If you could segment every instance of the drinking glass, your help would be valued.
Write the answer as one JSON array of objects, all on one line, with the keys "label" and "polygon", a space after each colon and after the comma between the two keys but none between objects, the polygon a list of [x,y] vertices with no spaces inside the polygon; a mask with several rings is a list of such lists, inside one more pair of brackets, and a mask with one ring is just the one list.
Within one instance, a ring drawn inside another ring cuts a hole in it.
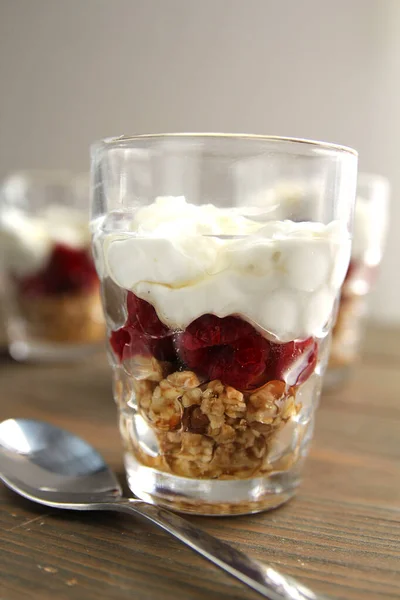
[{"label": "drinking glass", "polygon": [[[355,195],[357,155],[352,149],[311,141],[259,136],[203,134],[167,134],[108,139],[92,146],[92,226],[94,258],[101,282],[107,329],[109,359],[113,369],[114,394],[118,409],[128,483],[136,496],[182,512],[215,515],[243,514],[274,508],[295,494],[312,434],[314,417],[328,355],[329,337],[336,305],[350,258],[352,212]],[[294,204],[267,192],[281,170],[286,175],[293,173],[313,182],[315,202]]]},{"label": "drinking glass", "polygon": [[105,331],[99,291],[99,282],[91,255],[89,223],[89,177],[56,171],[22,171],[11,175],[5,180],[1,188],[0,211],[0,233],[2,301],[10,354],[17,360],[61,360],[82,357],[104,341]]},{"label": "drinking glass", "polygon": [[387,179],[379,175],[364,173],[360,173],[358,177],[355,209],[354,216],[354,232],[350,262],[342,290],[336,323],[332,333],[332,342],[329,362],[324,384],[325,389],[333,388],[347,380],[351,374],[353,368],[359,358],[366,317],[368,313],[367,301],[369,292],[373,286],[377,276],[385,245],[388,221],[390,185]]}]

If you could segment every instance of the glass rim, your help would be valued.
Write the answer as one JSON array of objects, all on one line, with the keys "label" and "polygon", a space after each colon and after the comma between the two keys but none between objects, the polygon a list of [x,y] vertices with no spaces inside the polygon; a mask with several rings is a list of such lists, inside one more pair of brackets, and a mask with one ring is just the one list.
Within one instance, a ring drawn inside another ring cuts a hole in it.
[{"label": "glass rim", "polygon": [[136,141],[150,140],[181,139],[187,139],[191,138],[198,139],[204,138],[209,139],[235,139],[252,140],[262,142],[291,143],[295,145],[303,145],[310,146],[314,148],[336,153],[343,153],[358,157],[358,152],[354,149],[348,146],[333,143],[302,138],[269,135],[240,133],[184,132],[176,132],[174,133],[159,133],[128,135],[124,135],[112,137],[108,137],[93,143],[91,146],[92,153],[98,150],[103,149],[122,147],[126,144],[133,143]]}]

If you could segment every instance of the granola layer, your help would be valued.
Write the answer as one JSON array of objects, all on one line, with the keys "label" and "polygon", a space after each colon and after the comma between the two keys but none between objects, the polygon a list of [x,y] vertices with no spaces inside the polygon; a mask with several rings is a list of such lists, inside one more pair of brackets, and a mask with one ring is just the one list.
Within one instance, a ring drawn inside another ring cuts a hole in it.
[{"label": "granola layer", "polygon": [[[126,449],[143,465],[183,477],[217,479],[241,479],[252,478],[269,472],[273,469],[269,455],[275,436],[300,410],[300,404],[296,402],[296,387],[287,387],[283,381],[273,380],[251,393],[243,393],[232,387],[224,385],[218,380],[202,383],[193,371],[177,371],[167,374],[167,366],[153,358],[142,357],[142,361],[148,361],[148,372],[152,374],[147,379],[133,380],[133,384],[138,413],[144,418],[157,440],[158,450],[157,455],[152,455],[144,450],[139,436],[133,434],[125,425],[123,411],[121,422],[121,431]],[[295,460],[294,454],[289,463]],[[282,468],[290,468],[288,464]]]},{"label": "granola layer", "polygon": [[30,339],[43,342],[70,343],[95,343],[104,339],[105,333],[100,296],[96,287],[93,291],[79,293],[33,298],[16,297],[16,305],[18,316],[22,319],[26,336]]}]

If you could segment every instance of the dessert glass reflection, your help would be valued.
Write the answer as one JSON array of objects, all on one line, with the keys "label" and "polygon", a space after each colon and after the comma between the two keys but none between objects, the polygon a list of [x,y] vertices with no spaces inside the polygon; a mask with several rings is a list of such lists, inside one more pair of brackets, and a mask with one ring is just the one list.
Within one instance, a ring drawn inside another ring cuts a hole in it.
[{"label": "dessert glass reflection", "polygon": [[340,384],[348,378],[351,373],[351,369],[359,358],[362,338],[367,310],[367,301],[368,295],[376,279],[385,244],[388,220],[390,186],[388,180],[381,176],[370,174],[360,173],[357,182],[357,193],[354,217],[354,232],[350,262],[342,290],[336,323],[333,329],[330,357],[324,383],[324,388],[328,389]]},{"label": "dessert glass reflection", "polygon": [[[92,223],[94,257],[101,282],[108,333],[108,346],[129,486],[137,496],[180,511],[201,514],[245,514],[275,507],[291,497],[299,484],[301,469],[312,435],[313,421],[326,362],[333,314],[350,258],[350,228],[355,191],[357,156],[351,149],[313,142],[256,136],[174,134],[109,139],[94,145],[92,153],[93,206]],[[260,192],[267,187],[273,171],[300,167],[318,177],[317,200],[311,212],[307,205],[307,220],[301,218],[301,206],[297,206],[295,222],[290,207],[259,202]]]},{"label": "dessert glass reflection", "polygon": [[10,354],[17,360],[60,360],[83,356],[104,340],[105,331],[99,291],[99,283],[91,254],[88,212],[89,198],[89,178],[56,171],[24,171],[10,176],[2,185],[0,212],[0,240],[3,286],[3,302]]}]

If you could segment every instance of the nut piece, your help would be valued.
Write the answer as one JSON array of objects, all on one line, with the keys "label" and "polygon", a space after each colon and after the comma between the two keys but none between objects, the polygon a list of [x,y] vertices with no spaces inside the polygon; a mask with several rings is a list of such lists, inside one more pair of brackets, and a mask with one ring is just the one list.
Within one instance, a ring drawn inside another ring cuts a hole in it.
[{"label": "nut piece", "polygon": [[246,478],[252,476],[259,468],[262,461],[250,455],[246,450],[234,443],[226,443],[218,446],[215,450],[213,459],[210,465],[222,479],[235,477],[236,478]]},{"label": "nut piece", "polygon": [[223,396],[223,400],[225,407],[225,412],[228,417],[235,418],[240,418],[245,416],[246,410],[246,403],[244,402],[244,398],[243,393],[228,385],[225,389],[225,395]]},{"label": "nut piece", "polygon": [[214,444],[210,439],[205,436],[188,432],[182,433],[182,445],[178,457],[169,460],[170,468],[175,474],[186,477],[203,477],[208,471],[208,464],[212,460]]},{"label": "nut piece", "polygon": [[213,441],[205,436],[188,432],[184,432],[182,435],[182,441],[181,456],[190,460],[196,459],[201,461],[202,463],[206,463],[210,462],[212,458],[214,445]]},{"label": "nut piece", "polygon": [[196,388],[200,385],[200,381],[195,373],[191,371],[178,371],[171,374],[167,377],[168,382],[173,386],[177,388],[182,388],[186,390]]},{"label": "nut piece", "polygon": [[201,404],[201,410],[203,414],[207,415],[210,423],[210,432],[215,431],[219,431],[225,421],[224,412],[225,414],[225,407],[221,397],[223,392],[224,388],[220,382],[216,381],[217,382],[211,382],[203,393],[203,398]]},{"label": "nut piece", "polygon": [[182,433],[179,431],[169,431],[167,432],[160,432],[158,436],[161,452],[165,455],[178,455],[181,449],[182,437]]},{"label": "nut piece", "polygon": [[203,413],[207,415],[210,421],[209,435],[218,435],[222,427],[225,423],[226,418],[236,419],[244,416],[246,412],[246,406],[243,394],[230,386],[225,386],[218,380],[214,380],[209,383],[203,393],[203,399],[201,403],[201,409]]},{"label": "nut piece", "polygon": [[284,381],[274,380],[269,382],[250,396],[249,401],[249,405],[247,419],[249,423],[256,421],[265,424],[272,424],[274,420],[277,416],[279,411],[279,407],[276,403],[284,397],[286,389]]},{"label": "nut piece", "polygon": [[142,410],[146,412],[149,408],[151,403],[153,392],[155,388],[156,383],[146,380],[141,380],[133,379],[133,386],[137,401],[138,405]]},{"label": "nut piece", "polygon": [[201,391],[198,387],[200,383],[195,373],[188,371],[178,371],[168,375],[167,379],[162,379],[154,390],[152,396],[150,404],[147,407],[143,405],[141,407],[146,409],[146,415],[150,421],[152,421],[157,429],[168,431],[176,429],[181,425],[181,420],[183,412],[183,396],[185,396],[185,402],[189,406],[201,398]]},{"label": "nut piece", "polygon": [[147,415],[150,421],[152,421],[157,429],[166,430],[171,430],[175,429],[180,425],[182,412],[181,403],[180,405],[179,399],[181,395],[181,391],[174,387],[166,380],[162,380],[153,393]]},{"label": "nut piece", "polygon": [[165,368],[164,364],[153,357],[145,356],[137,354],[128,359],[125,359],[124,364],[126,370],[136,379],[142,380],[145,379],[149,381],[159,382],[163,379]]},{"label": "nut piece", "polygon": [[229,443],[233,442],[236,438],[236,430],[232,426],[227,424],[223,424],[219,430],[218,433],[214,433],[212,437],[217,442],[221,444]]},{"label": "nut piece", "polygon": [[198,405],[201,403],[202,397],[202,392],[200,388],[195,388],[187,391],[183,394],[182,399],[182,405],[185,407],[189,407],[193,405]]}]

